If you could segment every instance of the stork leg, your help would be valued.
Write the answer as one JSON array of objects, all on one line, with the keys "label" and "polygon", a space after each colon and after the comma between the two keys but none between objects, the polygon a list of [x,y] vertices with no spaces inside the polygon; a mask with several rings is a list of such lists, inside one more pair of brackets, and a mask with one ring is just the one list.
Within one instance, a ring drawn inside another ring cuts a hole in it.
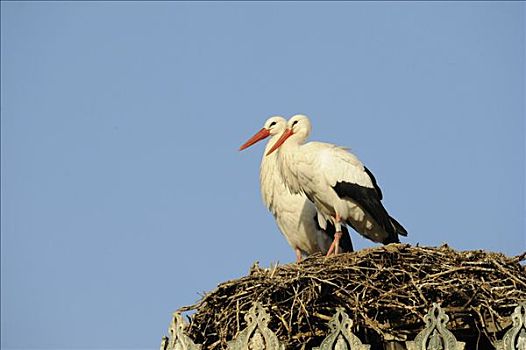
[{"label": "stork leg", "polygon": [[334,255],[340,254],[339,253],[339,242],[342,236],[342,232],[340,231],[339,231],[334,234],[334,238],[332,243],[326,255],[327,256],[329,256],[334,253]]},{"label": "stork leg", "polygon": [[336,214],[334,220],[335,232],[333,241],[326,255],[327,256],[329,256],[334,253],[334,255],[335,255],[339,254],[339,242],[342,236],[340,218],[341,220],[340,215]]},{"label": "stork leg", "polygon": [[301,262],[303,257],[302,254],[301,250],[299,248],[295,248],[296,257],[296,261],[297,263]]}]

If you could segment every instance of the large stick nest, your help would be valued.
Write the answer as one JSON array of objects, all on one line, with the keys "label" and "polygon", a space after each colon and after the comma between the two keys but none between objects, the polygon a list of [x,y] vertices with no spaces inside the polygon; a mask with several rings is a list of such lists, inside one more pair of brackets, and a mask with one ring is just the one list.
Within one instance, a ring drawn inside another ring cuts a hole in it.
[{"label": "large stick nest", "polygon": [[329,331],[327,324],[337,307],[343,307],[354,321],[354,332],[372,344],[390,340],[411,340],[424,326],[423,317],[434,302],[439,302],[450,317],[448,328],[458,336],[474,337],[478,343],[483,339],[493,343],[498,333],[510,325],[510,315],[519,300],[526,300],[526,268],[520,264],[526,253],[514,258],[486,251],[456,251],[444,246],[438,248],[414,247],[403,244],[393,244],[330,257],[312,256],[302,262],[263,269],[254,264],[248,276],[220,284],[217,289],[207,294],[195,305],[184,307],[178,311],[197,311],[190,318],[190,326],[186,332],[205,349],[220,349],[246,326],[244,316],[255,301],[261,302],[270,315],[270,327],[288,349],[308,348],[319,344]]}]

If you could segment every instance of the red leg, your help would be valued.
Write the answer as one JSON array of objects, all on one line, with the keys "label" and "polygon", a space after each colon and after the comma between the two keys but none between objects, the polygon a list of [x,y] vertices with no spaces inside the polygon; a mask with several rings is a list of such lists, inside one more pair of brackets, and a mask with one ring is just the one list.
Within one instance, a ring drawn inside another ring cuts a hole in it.
[{"label": "red leg", "polygon": [[326,256],[330,256],[333,252],[335,248],[335,242],[334,239],[330,246],[328,251],[327,252]]},{"label": "red leg", "polygon": [[298,263],[302,261],[302,253],[300,249],[299,248],[295,248],[296,258],[296,262]]},{"label": "red leg", "polygon": [[334,220],[334,224],[336,232],[335,233],[333,241],[326,255],[327,256],[329,256],[334,253],[334,255],[340,254],[339,253],[339,242],[342,236],[340,220],[341,220],[340,216],[336,213]]}]

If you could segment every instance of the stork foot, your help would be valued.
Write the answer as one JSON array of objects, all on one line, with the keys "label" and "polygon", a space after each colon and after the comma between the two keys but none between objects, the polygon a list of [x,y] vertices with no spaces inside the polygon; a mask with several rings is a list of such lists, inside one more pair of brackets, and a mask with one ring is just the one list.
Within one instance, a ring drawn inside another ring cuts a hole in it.
[{"label": "stork foot", "polygon": [[296,257],[296,261],[297,263],[301,262],[303,257],[302,254],[301,250],[298,248],[295,249]]},{"label": "stork foot", "polygon": [[334,255],[340,254],[339,253],[339,242],[342,236],[342,232],[336,232],[332,243],[326,255],[327,256],[329,256],[334,253]]}]

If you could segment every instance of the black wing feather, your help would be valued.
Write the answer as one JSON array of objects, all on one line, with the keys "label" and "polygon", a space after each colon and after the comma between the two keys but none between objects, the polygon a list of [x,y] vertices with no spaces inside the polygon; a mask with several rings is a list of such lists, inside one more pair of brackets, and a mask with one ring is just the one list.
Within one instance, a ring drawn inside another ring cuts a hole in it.
[{"label": "black wing feather", "polygon": [[374,187],[378,194],[379,200],[381,200],[383,199],[383,195],[381,190],[377,183],[377,182],[374,176],[370,170],[366,167],[364,165],[364,169],[367,174],[370,178],[372,182]]},{"label": "black wing feather", "polygon": [[381,226],[389,235],[383,243],[385,244],[399,242],[398,233],[393,224],[389,215],[381,202],[381,192],[378,187],[374,178],[370,175],[375,188],[370,188],[347,182],[337,182],[333,188],[339,197],[351,200],[357,204]]},{"label": "black wing feather", "polygon": [[408,232],[407,231],[397,220],[392,217],[390,217],[392,223],[395,228],[395,231],[400,235],[407,236]]}]

